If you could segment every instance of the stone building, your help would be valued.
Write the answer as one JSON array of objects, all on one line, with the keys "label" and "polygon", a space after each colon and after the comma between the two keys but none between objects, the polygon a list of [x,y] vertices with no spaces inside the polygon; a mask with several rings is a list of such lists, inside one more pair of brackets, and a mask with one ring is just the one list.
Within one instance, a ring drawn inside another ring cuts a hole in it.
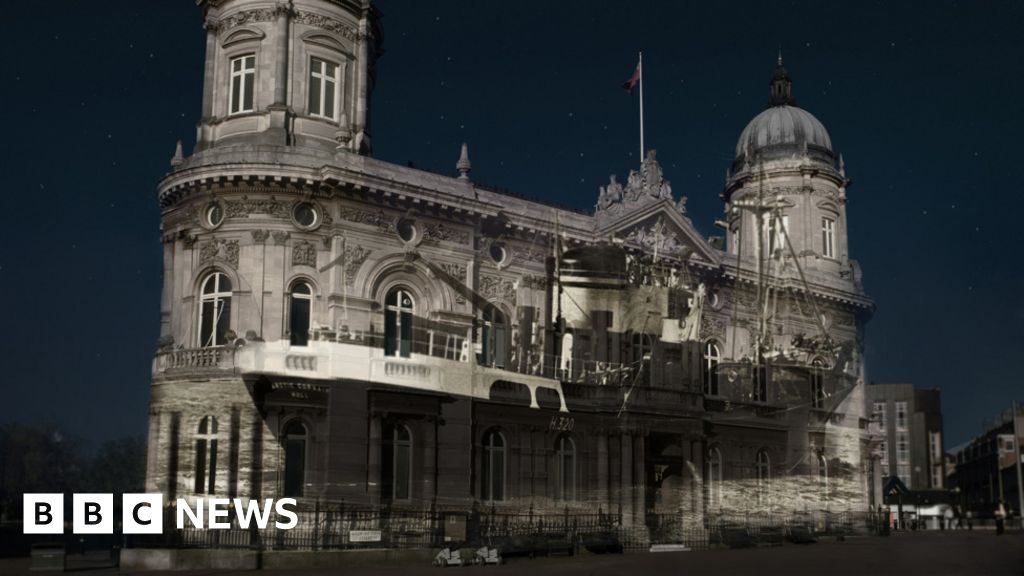
[{"label": "stone building", "polygon": [[795,105],[789,76],[780,59],[771,81],[769,105],[741,134],[723,192],[725,238],[709,238],[697,230],[652,152],[626,179],[602,186],[594,211],[573,211],[475,184],[466,146],[451,178],[373,159],[370,119],[375,62],[381,52],[378,13],[364,0],[201,0],[207,36],[203,106],[194,153],[186,157],[179,148],[159,188],[164,259],[160,346],[153,361],[147,489],[174,497],[239,496],[410,508],[467,509],[477,504],[499,509],[620,510],[623,524],[639,526],[666,517],[697,523],[708,514],[867,509],[868,454],[862,360],[863,328],[873,309],[846,241],[847,176],[822,123]]}]

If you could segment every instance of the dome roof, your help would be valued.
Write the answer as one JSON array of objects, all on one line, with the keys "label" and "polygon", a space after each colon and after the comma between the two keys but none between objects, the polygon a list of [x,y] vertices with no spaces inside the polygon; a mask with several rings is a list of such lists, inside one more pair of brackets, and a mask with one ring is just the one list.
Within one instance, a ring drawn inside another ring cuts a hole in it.
[{"label": "dome roof", "polygon": [[830,137],[821,122],[808,112],[798,107],[787,104],[780,104],[768,108],[751,120],[741,134],[736,146],[736,157],[742,157],[745,153],[772,146],[785,145],[799,148],[816,146],[832,152]]},{"label": "dome roof", "polygon": [[781,52],[770,81],[768,108],[751,120],[741,134],[736,146],[736,166],[755,158],[766,159],[789,157],[802,153],[814,161],[831,164],[833,159],[831,140],[825,128],[813,115],[797,106],[792,89],[792,81],[782,61]]}]

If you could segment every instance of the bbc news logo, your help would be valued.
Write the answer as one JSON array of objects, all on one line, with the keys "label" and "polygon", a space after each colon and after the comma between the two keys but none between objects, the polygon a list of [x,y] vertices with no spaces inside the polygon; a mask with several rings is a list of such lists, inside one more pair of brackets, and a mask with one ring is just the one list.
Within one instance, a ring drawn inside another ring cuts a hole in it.
[{"label": "bbc news logo", "polygon": [[[232,499],[223,498],[197,499],[193,507],[186,499],[178,498],[175,503],[176,529],[183,529],[187,522],[199,529],[228,529],[233,525],[228,519],[233,509],[239,527],[246,530],[252,525],[261,530],[267,529],[273,511],[276,516],[274,527],[288,531],[298,525],[298,517],[294,509],[297,504],[294,498],[260,501],[236,498]],[[72,533],[77,534],[114,534],[114,494],[92,493],[74,493],[72,497]],[[159,534],[163,532],[163,495],[159,493],[122,494],[121,531],[125,534]],[[63,534],[65,529],[64,495],[59,493],[24,494],[23,534]]]}]

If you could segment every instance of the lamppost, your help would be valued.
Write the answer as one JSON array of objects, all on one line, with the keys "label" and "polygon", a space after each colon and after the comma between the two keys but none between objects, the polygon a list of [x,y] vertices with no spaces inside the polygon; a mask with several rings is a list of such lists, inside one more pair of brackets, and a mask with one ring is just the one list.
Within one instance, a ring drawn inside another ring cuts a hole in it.
[{"label": "lamppost", "polygon": [[1017,480],[1018,504],[1018,519],[1021,529],[1024,529],[1024,484],[1022,484],[1022,472],[1020,438],[1021,431],[1018,430],[1018,409],[1016,399],[1012,404],[1011,416],[1013,425],[1014,451],[1014,455]]}]

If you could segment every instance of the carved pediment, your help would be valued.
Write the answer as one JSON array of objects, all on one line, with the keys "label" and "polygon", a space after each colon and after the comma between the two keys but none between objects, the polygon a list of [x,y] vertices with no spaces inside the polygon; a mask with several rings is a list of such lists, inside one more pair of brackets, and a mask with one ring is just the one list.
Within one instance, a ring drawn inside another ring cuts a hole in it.
[{"label": "carved pediment", "polygon": [[719,264],[719,257],[715,251],[693,226],[690,220],[681,215],[669,202],[662,202],[632,214],[597,231],[599,237],[615,238],[621,241],[628,247],[640,249],[659,258],[674,258],[682,261],[699,262],[714,266]]},{"label": "carved pediment", "polygon": [[676,257],[682,260],[687,260],[693,252],[693,247],[686,243],[684,239],[680,238],[678,231],[666,223],[663,217],[659,217],[652,222],[648,221],[620,233],[619,237],[623,239],[627,245],[633,245],[660,256]]},{"label": "carved pediment", "polygon": [[678,202],[674,201],[670,183],[665,179],[661,168],[656,159],[656,151],[651,150],[641,166],[641,171],[630,170],[625,186],[618,182],[615,175],[611,175],[609,185],[600,188],[598,201],[595,207],[599,227],[605,222],[619,219],[637,210],[655,204],[665,202],[673,203],[680,214],[685,214],[686,197],[682,197]]}]

